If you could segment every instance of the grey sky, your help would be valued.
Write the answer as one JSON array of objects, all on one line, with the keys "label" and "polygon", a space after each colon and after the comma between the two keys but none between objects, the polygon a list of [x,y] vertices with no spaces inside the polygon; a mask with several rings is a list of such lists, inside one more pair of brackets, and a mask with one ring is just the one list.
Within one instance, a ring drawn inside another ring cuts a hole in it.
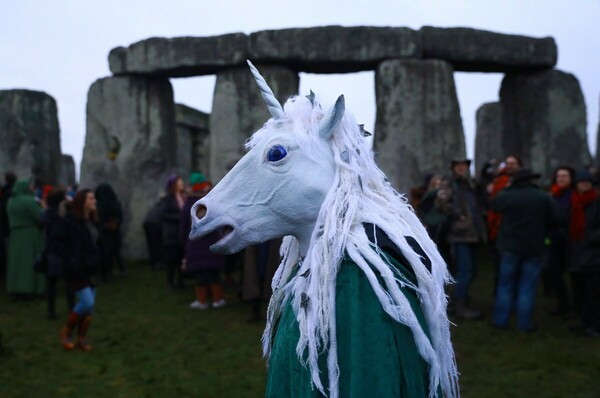
[{"label": "grey sky", "polygon": [[[406,26],[417,29],[424,25],[447,27],[462,26],[537,37],[552,36],[557,41],[559,52],[558,69],[572,73],[578,78],[582,87],[588,111],[588,141],[593,154],[595,148],[598,120],[600,85],[600,0],[594,0],[526,0],[427,1],[405,0],[368,1],[346,0],[307,0],[291,2],[267,0],[204,0],[200,1],[100,0],[76,1],[0,0],[0,89],[24,88],[46,92],[58,101],[63,153],[72,154],[79,165],[85,137],[85,108],[88,88],[96,79],[110,75],[107,58],[110,49],[150,37],[209,36],[235,32],[251,33],[257,30],[328,25]],[[372,129],[375,116],[373,72],[343,75],[301,75],[301,93],[311,88],[319,94],[325,104],[332,103],[339,94],[346,94],[347,108],[355,114],[357,120]],[[483,103],[497,100],[502,74],[459,73],[455,75],[468,152],[472,156],[475,111]],[[176,101],[210,112],[215,78],[211,77],[172,79]]]}]

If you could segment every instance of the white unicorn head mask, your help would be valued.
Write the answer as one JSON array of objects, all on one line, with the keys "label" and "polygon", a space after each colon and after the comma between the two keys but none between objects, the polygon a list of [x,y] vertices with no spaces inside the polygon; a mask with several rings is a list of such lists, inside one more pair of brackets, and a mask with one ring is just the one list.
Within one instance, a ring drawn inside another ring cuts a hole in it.
[{"label": "white unicorn head mask", "polygon": [[[446,297],[442,286],[450,280],[445,264],[424,228],[404,198],[393,189],[375,162],[363,130],[345,110],[344,97],[340,96],[332,108],[324,112],[313,93],[308,97],[297,96],[290,98],[282,108],[257,70],[249,63],[273,118],[250,138],[246,145],[249,151],[211,192],[192,207],[192,222],[191,240],[223,227],[228,233],[210,249],[228,255],[251,245],[285,236],[281,251],[283,258],[272,282],[274,292],[269,306],[267,326],[263,338],[264,354],[269,355],[274,319],[278,318],[285,303],[291,300],[300,329],[300,339],[296,350],[299,357],[306,356],[314,385],[325,394],[325,389],[320,379],[317,358],[323,347],[335,347],[336,336],[335,313],[335,291],[337,271],[344,256],[349,256],[367,276],[384,310],[396,321],[406,325],[411,329],[420,354],[429,363],[431,396],[440,386],[447,396],[457,396],[457,374],[446,315]],[[365,224],[379,227],[404,255],[416,275],[417,285],[410,286],[419,295],[431,338],[422,330],[398,284],[408,285],[405,280],[399,280],[367,236]],[[337,397],[339,374],[336,349],[328,350],[328,389],[330,397]],[[420,256],[411,247],[406,238],[417,240],[431,263],[430,271],[424,266]],[[313,306],[302,306],[302,297],[309,297]],[[298,263],[301,267],[295,275],[292,270]],[[376,276],[381,276],[386,283],[379,283]]]}]

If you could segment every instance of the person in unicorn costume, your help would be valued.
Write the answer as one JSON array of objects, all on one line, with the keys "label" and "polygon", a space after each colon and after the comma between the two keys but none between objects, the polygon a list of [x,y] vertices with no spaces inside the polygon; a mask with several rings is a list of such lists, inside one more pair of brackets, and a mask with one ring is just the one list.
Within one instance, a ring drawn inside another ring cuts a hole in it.
[{"label": "person in unicorn costume", "polygon": [[396,192],[376,164],[363,130],[345,109],[344,97],[340,96],[331,110],[323,110],[314,94],[292,97],[282,107],[256,68],[248,62],[272,116],[247,142],[248,152],[211,192],[193,205],[190,239],[199,238],[217,229],[225,230],[225,236],[210,248],[217,253],[232,254],[250,245],[282,237],[281,262],[272,283],[273,289],[263,339],[264,354],[268,359],[267,397],[459,397],[456,365],[446,313],[447,300],[443,286],[451,280],[444,261],[404,196]]}]

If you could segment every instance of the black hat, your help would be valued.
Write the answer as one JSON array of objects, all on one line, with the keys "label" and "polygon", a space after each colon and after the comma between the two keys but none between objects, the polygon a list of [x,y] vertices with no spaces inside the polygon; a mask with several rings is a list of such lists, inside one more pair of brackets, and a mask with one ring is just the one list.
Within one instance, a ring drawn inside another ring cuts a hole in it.
[{"label": "black hat", "polygon": [[594,179],[592,175],[589,171],[585,170],[580,170],[576,172],[575,179],[575,183],[585,181],[592,182],[593,184]]},{"label": "black hat", "polygon": [[451,168],[452,168],[457,164],[466,163],[469,168],[471,164],[471,160],[464,157],[456,157],[458,158],[453,158],[451,161]]},{"label": "black hat", "polygon": [[541,174],[532,172],[532,170],[528,168],[522,168],[515,172],[515,173],[512,177],[511,181],[514,183],[517,182],[521,182],[528,181],[540,178]]}]

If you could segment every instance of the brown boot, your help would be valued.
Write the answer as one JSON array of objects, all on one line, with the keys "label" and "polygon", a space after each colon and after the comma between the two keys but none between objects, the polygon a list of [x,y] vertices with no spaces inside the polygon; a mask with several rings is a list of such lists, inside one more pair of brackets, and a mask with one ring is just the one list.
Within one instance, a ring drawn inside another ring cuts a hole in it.
[{"label": "brown boot", "polygon": [[78,338],[77,347],[81,350],[86,351],[90,351],[94,348],[87,342],[87,333],[93,317],[89,314],[81,318],[78,329]]},{"label": "brown boot", "polygon": [[224,295],[222,286],[219,284],[213,284],[209,286],[211,287],[210,288],[213,300],[212,304],[213,308],[218,308],[222,307],[226,305],[226,301],[224,299]]},{"label": "brown boot", "polygon": [[189,305],[190,308],[195,309],[204,310],[209,308],[208,299],[208,286],[196,286],[195,289],[196,300]]},{"label": "brown boot", "polygon": [[455,309],[455,313],[457,317],[470,320],[480,320],[484,318],[484,314],[477,310],[471,308],[463,301],[457,301]]},{"label": "brown boot", "polygon": [[74,329],[80,321],[80,318],[78,314],[72,311],[69,315],[66,325],[61,328],[59,334],[63,348],[66,350],[71,350],[75,348],[75,345],[72,339],[72,333]]}]

